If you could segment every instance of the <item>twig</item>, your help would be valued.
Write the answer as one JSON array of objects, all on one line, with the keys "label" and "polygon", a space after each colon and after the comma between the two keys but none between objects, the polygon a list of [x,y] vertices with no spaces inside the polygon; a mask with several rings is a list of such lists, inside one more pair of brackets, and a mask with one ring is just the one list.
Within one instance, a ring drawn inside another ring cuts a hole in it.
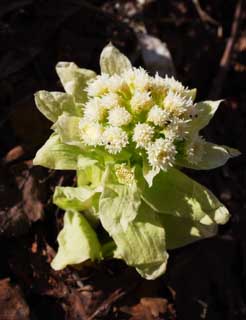
[{"label": "twig", "polygon": [[126,294],[126,292],[121,290],[122,289],[119,289],[114,292],[104,301],[102,303],[97,309],[87,320],[92,320],[99,316],[100,314],[109,309],[112,305],[112,303],[116,302],[117,301],[121,298]]},{"label": "twig", "polygon": [[200,4],[199,0],[192,0],[193,3],[201,20],[201,21],[206,23],[207,22],[216,26],[219,26],[219,23],[205,12],[202,8]]},{"label": "twig", "polygon": [[239,25],[241,19],[242,9],[242,0],[239,0],[236,6],[235,12],[234,14],[233,23],[232,23],[230,36],[227,41],[226,46],[221,59],[220,61],[219,70],[216,77],[214,79],[209,94],[209,98],[211,99],[215,99],[219,97],[221,93],[223,86],[224,82],[225,82],[230,65],[233,49],[238,31]]}]

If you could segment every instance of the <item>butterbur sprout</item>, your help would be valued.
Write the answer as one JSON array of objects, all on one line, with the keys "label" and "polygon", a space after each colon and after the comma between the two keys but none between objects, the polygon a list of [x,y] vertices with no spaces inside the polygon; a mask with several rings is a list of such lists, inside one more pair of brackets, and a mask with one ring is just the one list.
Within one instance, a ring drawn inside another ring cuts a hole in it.
[{"label": "butterbur sprout", "polygon": [[[100,59],[101,74],[97,75],[92,70],[82,69],[73,63],[61,62],[57,65],[57,72],[66,92],[56,92],[40,91],[35,94],[37,108],[53,123],[53,134],[37,153],[33,163],[57,170],[77,170],[77,187],[56,187],[53,199],[55,204],[66,211],[64,218],[64,225],[58,237],[59,246],[57,255],[52,262],[52,267],[57,271],[69,265],[81,264],[85,260],[100,260],[109,256],[124,260],[129,265],[134,266],[139,273],[147,279],[155,279],[165,272],[168,258],[167,250],[174,249],[204,238],[214,236],[217,231],[217,224],[225,224],[229,218],[229,212],[221,202],[207,189],[182,173],[181,168],[189,168],[197,170],[208,170],[224,165],[228,159],[240,154],[237,150],[208,142],[200,136],[200,131],[207,125],[219,106],[220,101],[211,101],[195,102],[196,90],[190,89],[172,77],[151,76],[142,68],[134,68],[126,56],[110,44],[103,49]],[[100,242],[95,230],[99,222],[109,236],[106,240]],[[112,252],[104,251],[113,241]]]}]

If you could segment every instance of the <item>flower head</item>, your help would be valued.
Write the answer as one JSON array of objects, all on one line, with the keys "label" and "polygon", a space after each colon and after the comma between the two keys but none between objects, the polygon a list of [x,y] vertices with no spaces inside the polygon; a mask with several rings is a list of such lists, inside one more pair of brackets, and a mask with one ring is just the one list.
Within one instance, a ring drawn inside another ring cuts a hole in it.
[{"label": "flower head", "polygon": [[119,183],[126,184],[131,184],[134,180],[134,170],[126,165],[127,164],[119,164],[115,165],[115,173],[117,178],[119,182]]},{"label": "flower head", "polygon": [[191,99],[187,89],[178,81],[171,77],[162,78],[157,74],[153,77],[149,76],[145,69],[132,67],[120,74],[109,75],[105,74],[98,76],[89,82],[87,89],[89,100],[84,106],[84,115],[81,126],[81,136],[85,144],[93,146],[101,146],[111,154],[116,154],[126,148],[133,153],[138,152],[132,148],[135,144],[136,149],[141,148],[146,150],[149,162],[153,169],[166,170],[175,160],[177,152],[175,144],[179,141],[184,141],[187,158],[194,162],[199,161],[199,156],[195,150],[202,145],[201,141],[196,139],[191,139],[188,134],[190,129],[189,124],[197,114],[196,107]]},{"label": "flower head", "polygon": [[151,80],[151,91],[157,96],[161,96],[166,95],[166,94],[168,90],[167,85],[166,87],[164,78],[160,77],[158,73],[156,73],[155,78],[154,76]]},{"label": "flower head", "polygon": [[106,128],[102,136],[102,142],[108,152],[112,154],[116,154],[120,152],[128,143],[128,138],[127,134],[124,130],[120,129],[122,128],[116,127],[111,126]]},{"label": "flower head", "polygon": [[173,76],[171,77],[165,76],[165,78],[163,80],[164,86],[168,89],[172,91],[177,93],[181,93],[187,89],[182,85],[182,83],[176,80]]},{"label": "flower head", "polygon": [[101,102],[100,98],[97,98],[97,97],[90,100],[85,104],[84,109],[84,118],[88,121],[96,122],[99,121],[103,121],[106,115],[107,110],[101,103]]},{"label": "flower head", "polygon": [[92,146],[96,146],[101,145],[102,141],[103,127],[98,123],[92,123],[88,122],[83,119],[82,119],[79,124],[80,134],[83,141],[85,145]]},{"label": "flower head", "polygon": [[153,123],[154,125],[162,127],[166,125],[166,124],[169,119],[169,113],[163,109],[156,105],[154,105],[151,109],[148,114],[148,118],[147,119],[148,121]]},{"label": "flower head", "polygon": [[115,93],[120,93],[126,96],[128,96],[130,91],[128,90],[130,90],[127,83],[124,78],[118,75],[114,75],[110,77],[108,81],[108,88],[110,92]]},{"label": "flower head", "polygon": [[123,126],[129,124],[132,118],[131,114],[123,107],[115,107],[109,111],[108,120],[109,124],[113,126]]},{"label": "flower head", "polygon": [[146,91],[150,87],[151,79],[147,73],[144,69],[140,67],[141,68],[133,68],[128,70],[123,73],[123,77],[132,89],[137,89],[141,91]]},{"label": "flower head", "polygon": [[103,74],[98,76],[97,77],[89,82],[87,88],[87,92],[89,96],[93,97],[100,96],[108,92],[108,83],[109,77],[107,74]]},{"label": "flower head", "polygon": [[183,140],[187,135],[189,133],[188,128],[189,120],[184,120],[176,117],[174,118],[173,118],[165,129],[164,132],[166,138],[173,141],[176,140]]},{"label": "flower head", "polygon": [[109,110],[111,109],[119,106],[121,102],[121,98],[115,93],[110,93],[103,95],[100,99],[100,103],[102,107]]},{"label": "flower head", "polygon": [[155,142],[149,145],[147,149],[148,160],[150,165],[155,169],[161,169],[165,171],[174,163],[176,154],[177,152],[175,146],[172,142],[167,139],[160,138],[156,140],[155,141]]},{"label": "flower head", "polygon": [[131,99],[130,104],[131,104],[131,108],[134,114],[135,113],[140,113],[144,111],[146,111],[150,108],[152,101],[152,100],[148,91],[144,92],[136,91]]},{"label": "flower head", "polygon": [[135,127],[133,133],[133,141],[136,143],[137,147],[145,148],[148,146],[152,139],[154,135],[154,128],[149,125],[145,123],[138,123]]},{"label": "flower head", "polygon": [[192,105],[192,101],[191,99],[187,99],[183,97],[179,94],[172,91],[169,91],[167,95],[164,100],[164,109],[175,116],[181,116],[187,109],[189,107]]}]

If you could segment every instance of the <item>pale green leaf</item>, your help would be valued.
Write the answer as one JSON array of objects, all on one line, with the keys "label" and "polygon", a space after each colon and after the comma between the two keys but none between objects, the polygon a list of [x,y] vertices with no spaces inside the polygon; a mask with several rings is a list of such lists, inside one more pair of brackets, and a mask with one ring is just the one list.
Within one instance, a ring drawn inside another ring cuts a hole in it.
[{"label": "pale green leaf", "polygon": [[204,145],[204,155],[200,162],[196,164],[193,164],[189,162],[185,159],[181,159],[176,162],[176,164],[182,167],[185,167],[198,170],[208,170],[216,168],[224,165],[229,159],[240,155],[240,152],[237,150],[226,146],[218,145],[208,142],[207,141]]},{"label": "pale green leaf", "polygon": [[[124,210],[128,210],[129,206],[126,202],[121,203],[121,199],[116,195],[118,194],[113,195],[113,189],[109,194],[109,190],[105,190],[101,197],[99,205],[99,213],[101,222],[103,226],[108,232],[113,239],[117,247],[114,256],[117,258],[123,259],[128,265],[135,267],[138,272],[146,279],[155,279],[165,272],[167,263],[168,255],[165,249],[165,232],[162,226],[157,213],[156,213],[144,203],[142,203],[138,210],[138,214],[134,220],[128,223],[127,229],[124,229],[121,223],[121,214],[125,214]],[[121,212],[119,215],[119,210],[116,210],[118,206],[121,207]]]},{"label": "pale green leaf", "polygon": [[58,119],[54,125],[52,127],[53,130],[59,135],[62,142],[71,145],[80,146],[78,147],[83,147],[84,145],[82,141],[80,133],[79,124],[81,118],[74,116],[70,116],[66,114],[62,114]]},{"label": "pale green leaf", "polygon": [[189,131],[191,135],[193,135],[197,133],[202,129],[207,126],[210,121],[214,115],[219,106],[222,101],[223,100],[219,100],[217,101],[206,101],[200,102],[196,104],[196,108],[198,112],[198,116],[191,121],[189,127],[188,131]]},{"label": "pale green leaf", "polygon": [[93,197],[98,193],[98,189],[92,189],[86,186],[82,187],[56,187],[53,197],[53,203],[57,205],[59,207],[65,210],[69,209],[73,209],[78,211],[82,211],[90,208],[93,204]]},{"label": "pale green leaf", "polygon": [[132,68],[132,67],[131,63],[127,57],[123,54],[115,47],[110,43],[103,49],[103,50],[100,57],[100,62],[101,72],[104,73],[111,75],[116,74],[120,74],[126,70]]},{"label": "pale green leaf", "polygon": [[94,164],[88,165],[90,166],[85,166],[85,162],[83,170],[78,170],[77,173],[77,185],[80,187],[82,187],[86,185],[91,187],[92,188],[97,188],[100,184],[101,186],[102,180],[103,170],[96,165]]},{"label": "pale green leaf", "polygon": [[79,264],[89,259],[93,261],[101,258],[101,248],[95,232],[87,221],[83,215],[75,211],[70,210],[65,213],[64,220],[64,226],[58,236],[58,240],[59,246],[57,254],[53,260],[51,264],[52,268],[56,270],[60,270],[64,268],[69,265]]},{"label": "pale green leaf", "polygon": [[203,224],[188,218],[177,217],[172,215],[158,214],[166,233],[166,243],[167,249],[175,249],[184,246],[202,239],[211,237],[216,235],[218,228],[217,223],[208,220],[208,224]]},{"label": "pale green leaf", "polygon": [[143,200],[157,212],[174,216],[193,220],[201,223],[207,225],[214,223],[225,224],[229,218],[229,212],[219,200],[206,188],[176,169],[171,168],[166,172],[160,172],[155,179],[152,187],[150,189],[146,184],[145,188],[141,187]]},{"label": "pale green leaf", "polygon": [[[104,175],[103,180],[103,194],[100,199],[100,212],[103,212],[104,218],[104,222],[105,226],[107,223],[106,221],[107,213],[111,212],[119,224],[120,228],[127,229],[129,222],[133,221],[136,218],[141,201],[139,192],[135,180],[131,185],[125,184],[120,184],[115,181],[110,171],[110,167],[108,167]],[[110,233],[115,232],[114,227],[112,224]],[[109,226],[111,223],[111,216],[109,219]],[[106,228],[107,232],[109,230]]]},{"label": "pale green leaf", "polygon": [[53,122],[55,122],[61,114],[65,112],[71,115],[77,116],[81,116],[82,112],[82,110],[74,101],[73,97],[70,95],[66,93],[60,92],[50,92],[42,90],[35,93],[35,102],[37,107],[42,114],[46,117]]},{"label": "pale green leaf", "polygon": [[76,100],[77,101],[83,103],[87,100],[87,95],[85,89],[87,85],[88,81],[96,77],[96,73],[94,71],[86,69],[79,68],[75,63],[69,62],[59,62],[56,66],[56,71],[66,92],[74,96]]},{"label": "pale green leaf", "polygon": [[61,142],[59,136],[54,133],[49,138],[43,146],[38,151],[33,161],[33,165],[38,165],[52,169],[61,170],[73,170],[77,168],[78,155],[81,155],[81,149],[75,146],[68,145]]}]

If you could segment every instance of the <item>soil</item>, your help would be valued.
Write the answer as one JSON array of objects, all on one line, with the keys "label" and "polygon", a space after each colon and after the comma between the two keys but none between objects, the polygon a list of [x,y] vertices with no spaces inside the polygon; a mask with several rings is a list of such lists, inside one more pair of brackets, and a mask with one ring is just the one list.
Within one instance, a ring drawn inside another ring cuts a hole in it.
[{"label": "soil", "polygon": [[[174,0],[158,1],[139,1],[27,0],[0,0],[0,96],[0,249],[1,256],[0,271],[0,320],[83,319],[180,320],[241,320],[246,319],[246,176],[245,160],[246,144],[246,9],[244,1],[240,10],[240,18],[231,54],[227,62],[225,75],[214,89],[213,82],[221,71],[220,62],[231,33],[231,26],[235,23],[234,12],[240,1],[230,0],[200,0],[200,6],[211,19],[199,15],[199,9],[195,1]],[[32,95],[38,90],[62,90],[54,70],[57,61],[74,61],[80,66],[99,71],[98,58],[103,47],[111,41],[130,57],[134,65],[144,65],[134,25],[145,25],[147,32],[166,43],[171,53],[176,71],[176,77],[190,87],[198,87],[198,100],[206,99],[220,92],[219,98],[226,99],[203,134],[210,141],[240,149],[243,155],[230,161],[225,166],[208,172],[187,172],[195,179],[211,189],[228,208],[232,216],[229,223],[219,229],[218,236],[169,252],[170,256],[167,274],[154,281],[143,280],[132,268],[117,260],[109,260],[99,264],[86,263],[81,270],[70,268],[57,272],[53,271],[49,264],[57,249],[56,237],[62,226],[63,212],[52,204],[52,194],[56,185],[68,185],[73,183],[74,173],[60,172],[32,166],[32,160],[36,152],[50,134],[50,123],[36,110]]]}]

